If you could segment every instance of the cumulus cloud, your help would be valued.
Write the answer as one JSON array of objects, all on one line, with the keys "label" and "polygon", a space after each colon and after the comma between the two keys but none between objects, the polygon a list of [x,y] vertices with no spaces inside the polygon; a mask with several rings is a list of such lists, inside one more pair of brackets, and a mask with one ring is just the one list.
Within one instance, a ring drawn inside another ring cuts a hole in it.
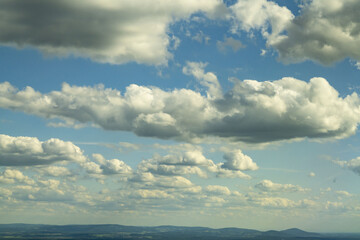
[{"label": "cumulus cloud", "polygon": [[360,52],[358,47],[360,43],[360,19],[358,14],[360,7],[359,1],[349,0],[340,1],[336,0],[312,0],[303,5],[300,14],[295,17],[287,7],[282,7],[273,1],[261,0],[240,0],[230,8],[234,22],[233,31],[236,32],[240,30],[252,33],[254,31],[260,31],[267,42],[267,46],[272,47],[278,51],[280,60],[286,63],[292,63],[301,62],[309,59],[327,65],[334,63],[348,57],[358,61],[360,60]]},{"label": "cumulus cloud", "polygon": [[66,142],[59,139],[53,138],[46,141],[41,141],[34,137],[14,137],[2,134],[0,134],[0,166],[22,166],[41,165],[45,165],[60,161],[71,161],[79,163],[84,162],[86,158],[79,147],[70,142]]},{"label": "cumulus cloud", "polygon": [[200,11],[205,13],[210,17],[217,17],[226,10],[222,1],[216,0],[157,1],[147,0],[136,1],[120,0],[95,0],[87,1],[81,0],[76,2],[69,0],[59,1],[33,0],[29,1],[13,0],[5,0],[0,2],[0,15],[3,16],[0,25],[0,44],[22,48],[28,46],[35,47],[47,55],[65,56],[71,55],[89,58],[97,62],[116,64],[131,62],[150,64],[165,64],[172,56],[168,50],[172,43],[176,47],[177,42],[167,34],[170,24],[178,20],[189,19],[191,15]]},{"label": "cumulus cloud", "polygon": [[249,143],[262,143],[274,141],[300,138],[335,139],[345,138],[355,133],[360,119],[360,107],[358,95],[354,93],[343,98],[339,94],[324,78],[313,78],[308,82],[289,77],[274,81],[261,82],[254,80],[233,80],[234,87],[224,94],[220,91],[216,75],[203,72],[202,64],[190,64],[185,67],[184,72],[195,76],[209,88],[208,95],[204,96],[194,90],[184,89],[177,89],[170,91],[164,91],[158,88],[141,86],[133,84],[127,87],[124,93],[114,89],[106,89],[102,86],[88,87],[71,86],[65,83],[60,91],[55,91],[45,94],[35,91],[32,87],[27,87],[23,90],[18,90],[8,82],[0,83],[0,107],[24,112],[51,119],[69,119],[83,123],[92,123],[107,130],[130,131],[140,136],[154,137],[164,139],[173,139],[191,142],[205,140],[209,137],[218,137],[232,141],[241,141]]},{"label": "cumulus cloud", "polygon": [[208,90],[206,95],[210,98],[218,98],[222,96],[222,92],[221,87],[216,75],[214,73],[210,72],[205,72],[204,68],[207,66],[207,63],[197,62],[189,62],[189,60],[183,68],[183,73],[187,75],[191,75],[195,77],[199,82],[201,84],[207,88]]},{"label": "cumulus cloud", "polygon": [[87,173],[97,175],[98,175],[99,178],[101,175],[110,175],[117,174],[128,175],[132,174],[132,168],[125,163],[124,161],[117,159],[112,159],[108,160],[104,158],[101,154],[93,154],[92,156],[95,161],[95,162],[89,160],[81,164],[81,166],[85,169]]},{"label": "cumulus cloud", "polygon": [[205,190],[208,194],[221,195],[230,195],[231,193],[231,192],[226,186],[214,185],[210,185],[206,187]]},{"label": "cumulus cloud", "polygon": [[256,205],[263,206],[261,207],[278,208],[290,208],[299,207],[301,204],[301,202],[297,202],[286,198],[274,197],[267,197],[263,198],[249,199],[249,201]]},{"label": "cumulus cloud", "polygon": [[333,161],[337,164],[352,171],[357,174],[360,175],[360,157],[358,157],[349,161]]},{"label": "cumulus cloud", "polygon": [[270,43],[279,53],[280,59],[285,62],[298,62],[310,59],[328,65],[348,57],[358,61],[360,60],[360,51],[358,47],[360,43],[360,18],[358,13],[360,9],[360,1],[346,0],[341,1],[335,0],[313,0],[302,9],[301,14],[294,19],[286,28],[287,36]]},{"label": "cumulus cloud", "polygon": [[226,161],[221,167],[226,169],[233,170],[240,170],[244,171],[249,170],[257,170],[258,168],[257,164],[255,162],[254,163],[250,157],[244,154],[239,150],[235,150],[227,153],[223,156]]},{"label": "cumulus cloud", "polygon": [[[214,174],[218,177],[227,178],[241,178],[248,179],[251,177],[239,170],[254,170],[258,169],[252,167],[257,165],[247,156],[242,154],[243,159],[238,159],[239,161],[233,164],[235,166],[225,167],[229,164],[228,160],[226,163],[221,162],[216,164],[211,160],[206,158],[200,150],[190,150],[183,153],[173,154],[164,156],[156,155],[151,159],[143,160],[138,166],[138,171],[143,173],[147,172],[155,175],[172,176],[177,176],[194,174],[204,178],[208,177],[208,173]],[[251,163],[247,162],[251,160]]]},{"label": "cumulus cloud", "polygon": [[264,180],[259,183],[255,185],[255,188],[265,192],[304,192],[310,190],[301,187],[297,185],[288,184],[284,184],[274,183],[272,181],[268,180]]},{"label": "cumulus cloud", "polygon": [[234,23],[233,30],[235,32],[239,30],[250,32],[256,30],[260,30],[262,34],[267,40],[270,45],[274,42],[280,41],[284,37],[282,33],[285,31],[288,25],[294,17],[290,10],[285,7],[282,7],[272,1],[262,0],[238,0],[237,3],[231,6],[230,9],[233,15],[233,19]]},{"label": "cumulus cloud", "polygon": [[71,171],[68,168],[60,166],[47,166],[45,167],[39,168],[38,171],[39,172],[43,175],[46,175],[55,177],[59,177],[68,176],[72,175]]},{"label": "cumulus cloud", "polygon": [[23,183],[31,185],[35,183],[35,181],[27,176],[23,175],[24,174],[20,171],[15,169],[6,169],[0,176],[0,183],[6,183],[10,184],[15,183]]}]

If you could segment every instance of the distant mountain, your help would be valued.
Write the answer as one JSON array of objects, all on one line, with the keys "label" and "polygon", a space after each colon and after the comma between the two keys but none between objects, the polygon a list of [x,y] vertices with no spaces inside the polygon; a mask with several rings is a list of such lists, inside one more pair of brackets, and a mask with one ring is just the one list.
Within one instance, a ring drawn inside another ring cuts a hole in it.
[{"label": "distant mountain", "polygon": [[52,240],[69,239],[117,239],[138,240],[142,239],[163,240],[197,239],[200,240],[278,240],[341,240],[351,240],[360,239],[360,234],[323,234],[307,232],[296,228],[289,229],[281,231],[267,231],[263,232],[257,230],[237,228],[223,228],[217,229],[202,227],[161,226],[152,227],[128,226],[112,224],[92,225],[53,225],[31,224],[0,224],[0,239],[10,238],[13,239],[48,239]]}]

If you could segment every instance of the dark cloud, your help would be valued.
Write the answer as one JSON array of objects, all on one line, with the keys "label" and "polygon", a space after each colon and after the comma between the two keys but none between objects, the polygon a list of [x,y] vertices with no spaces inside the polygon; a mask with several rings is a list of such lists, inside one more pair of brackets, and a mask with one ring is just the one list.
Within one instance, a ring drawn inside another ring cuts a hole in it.
[{"label": "dark cloud", "polygon": [[140,1],[125,1],[117,0],[113,1],[105,0],[76,1],[66,0],[57,1],[37,0],[2,0],[0,4],[0,44],[10,46],[21,47],[35,47],[47,55],[64,56],[71,55],[88,58],[98,62],[118,64],[134,61],[140,63],[159,65],[165,64],[172,55],[168,50],[171,40],[167,33],[168,25],[175,20],[186,19],[196,12],[202,11],[215,16],[224,6],[219,0],[203,1],[192,3],[185,3],[181,1],[164,2],[160,5],[148,0]]}]

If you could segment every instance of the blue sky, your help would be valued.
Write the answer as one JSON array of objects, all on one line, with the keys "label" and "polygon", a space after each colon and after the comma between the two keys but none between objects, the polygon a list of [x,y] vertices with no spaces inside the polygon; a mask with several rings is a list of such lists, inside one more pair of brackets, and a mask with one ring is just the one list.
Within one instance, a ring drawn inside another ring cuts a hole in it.
[{"label": "blue sky", "polygon": [[298,227],[309,231],[356,232],[360,222],[360,191],[358,186],[360,167],[358,125],[360,121],[359,76],[360,63],[359,2],[350,0],[277,1],[255,0],[221,1],[217,0],[179,1],[73,1],[64,0],[59,2],[7,0],[0,3],[0,13],[4,19],[0,25],[0,217],[1,224],[15,222],[65,224],[111,223],[131,225],[174,225],[253,228],[262,230]]}]

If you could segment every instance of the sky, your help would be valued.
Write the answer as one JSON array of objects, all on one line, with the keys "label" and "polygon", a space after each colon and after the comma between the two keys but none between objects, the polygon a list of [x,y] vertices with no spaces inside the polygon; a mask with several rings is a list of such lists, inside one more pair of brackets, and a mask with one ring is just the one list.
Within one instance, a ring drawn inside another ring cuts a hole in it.
[{"label": "sky", "polygon": [[35,0],[1,0],[0,8],[0,223],[93,224],[105,223],[148,226],[167,225],[251,228],[261,230],[280,230],[294,227],[316,232],[358,232],[360,221],[360,137],[358,133],[360,118],[360,71],[360,2],[356,0],[228,0],[65,0],[57,1]]}]

